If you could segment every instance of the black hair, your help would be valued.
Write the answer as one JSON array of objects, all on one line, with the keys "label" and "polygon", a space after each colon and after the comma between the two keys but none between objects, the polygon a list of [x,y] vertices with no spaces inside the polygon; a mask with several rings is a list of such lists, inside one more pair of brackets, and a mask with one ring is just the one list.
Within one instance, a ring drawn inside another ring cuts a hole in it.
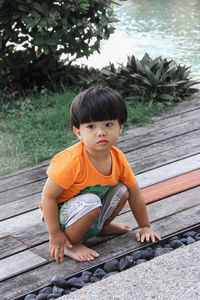
[{"label": "black hair", "polygon": [[114,120],[118,120],[120,125],[122,125],[126,122],[127,118],[127,110],[125,102],[121,95],[116,91],[112,89],[107,87],[94,86],[86,90],[85,90],[76,96],[71,105],[70,114],[72,125],[79,129],[81,124],[99,121]]}]

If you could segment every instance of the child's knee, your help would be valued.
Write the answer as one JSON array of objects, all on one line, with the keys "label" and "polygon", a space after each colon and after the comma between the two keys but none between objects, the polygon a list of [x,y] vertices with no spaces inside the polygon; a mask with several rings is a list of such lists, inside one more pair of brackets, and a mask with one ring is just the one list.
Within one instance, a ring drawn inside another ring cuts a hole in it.
[{"label": "child's knee", "polygon": [[97,195],[87,193],[89,194],[86,194],[80,195],[76,197],[65,202],[60,209],[59,214],[59,218],[61,226],[62,224],[66,228],[70,226],[77,221],[86,215],[90,214],[92,217],[93,215],[97,217],[100,211],[101,204],[101,200]]}]

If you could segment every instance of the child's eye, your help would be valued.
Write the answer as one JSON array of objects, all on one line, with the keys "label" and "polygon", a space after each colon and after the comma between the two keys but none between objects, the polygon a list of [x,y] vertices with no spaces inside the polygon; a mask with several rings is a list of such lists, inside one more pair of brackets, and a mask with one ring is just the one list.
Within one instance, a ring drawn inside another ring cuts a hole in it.
[{"label": "child's eye", "polygon": [[111,127],[113,124],[114,123],[106,123],[106,127]]},{"label": "child's eye", "polygon": [[90,124],[86,127],[90,129],[94,128],[94,125]]}]

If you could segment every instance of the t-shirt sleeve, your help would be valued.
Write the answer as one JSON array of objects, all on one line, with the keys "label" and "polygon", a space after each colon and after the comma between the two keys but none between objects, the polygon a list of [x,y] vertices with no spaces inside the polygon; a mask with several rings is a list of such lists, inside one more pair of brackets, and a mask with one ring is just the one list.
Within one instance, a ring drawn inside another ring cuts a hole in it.
[{"label": "t-shirt sleeve", "polygon": [[120,153],[120,160],[121,170],[120,181],[122,182],[129,188],[135,185],[136,183],[136,178],[127,160],[125,155],[122,153]]},{"label": "t-shirt sleeve", "polygon": [[60,153],[56,155],[55,155],[52,160],[47,170],[47,175],[57,184],[66,190],[67,189],[76,181],[77,175],[79,169],[79,165],[77,160],[72,159],[71,155],[69,154],[64,153]]}]

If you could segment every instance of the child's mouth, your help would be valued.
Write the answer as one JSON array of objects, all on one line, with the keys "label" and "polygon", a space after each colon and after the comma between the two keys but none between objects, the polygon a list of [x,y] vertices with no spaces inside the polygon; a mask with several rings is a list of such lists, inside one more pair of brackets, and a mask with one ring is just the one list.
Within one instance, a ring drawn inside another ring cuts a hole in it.
[{"label": "child's mouth", "polygon": [[106,140],[100,140],[97,144],[101,146],[103,146],[107,144],[109,142]]}]

